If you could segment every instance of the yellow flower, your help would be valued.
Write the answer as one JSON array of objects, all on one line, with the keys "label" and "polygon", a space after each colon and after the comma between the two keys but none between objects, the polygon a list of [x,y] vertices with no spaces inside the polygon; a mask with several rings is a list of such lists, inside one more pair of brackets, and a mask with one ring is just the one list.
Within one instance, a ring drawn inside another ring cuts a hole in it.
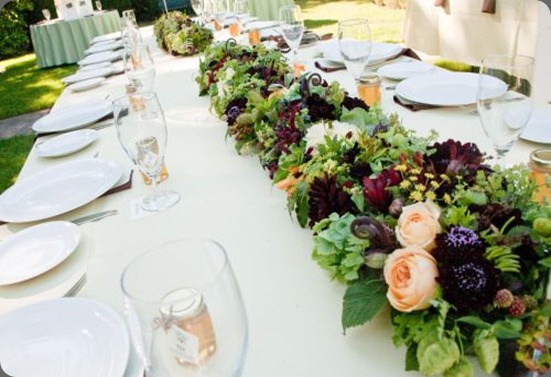
[{"label": "yellow flower", "polygon": [[428,179],[434,179],[434,175],[431,173],[425,173],[425,177]]},{"label": "yellow flower", "polygon": [[417,191],[424,192],[426,190],[426,186],[422,184],[418,184],[414,186]]},{"label": "yellow flower", "polygon": [[431,185],[434,189],[438,189],[440,186],[440,184],[439,183],[435,181],[431,181],[430,183]]},{"label": "yellow flower", "polygon": [[407,180],[405,180],[400,183],[400,188],[405,190],[406,189],[410,187],[411,186],[411,182]]},{"label": "yellow flower", "polygon": [[451,196],[450,195],[446,193],[446,195],[445,193],[443,199],[446,204],[451,204],[452,202]]},{"label": "yellow flower", "polygon": [[425,197],[429,200],[434,201],[436,200],[436,195],[433,191],[429,191],[425,193]]},{"label": "yellow flower", "polygon": [[394,170],[401,172],[405,172],[407,170],[407,166],[405,164],[401,164],[394,167]]},{"label": "yellow flower", "polygon": [[410,194],[410,199],[418,202],[422,202],[423,200],[423,194],[421,192],[415,191]]},{"label": "yellow flower", "polygon": [[413,168],[415,169],[411,169],[410,172],[415,175],[419,175],[421,171],[419,168]]},{"label": "yellow flower", "polygon": [[414,176],[410,177],[409,176],[409,180],[413,182],[417,182],[418,181],[418,177]]}]

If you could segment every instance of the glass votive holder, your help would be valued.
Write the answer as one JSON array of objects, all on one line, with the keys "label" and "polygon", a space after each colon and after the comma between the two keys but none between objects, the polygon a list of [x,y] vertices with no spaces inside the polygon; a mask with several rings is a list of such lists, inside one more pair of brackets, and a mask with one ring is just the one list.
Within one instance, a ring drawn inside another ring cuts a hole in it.
[{"label": "glass votive holder", "polygon": [[538,187],[536,193],[536,200],[541,201],[546,197],[551,199],[551,192],[547,186],[546,181],[547,179],[551,179],[551,148],[543,148],[541,149],[537,149],[531,152],[530,157],[530,161],[527,163],[530,169]]},{"label": "glass votive holder", "polygon": [[375,105],[380,106],[381,102],[381,82],[379,76],[375,73],[368,73],[360,77],[357,84],[357,88],[359,97],[369,106],[373,106]]},{"label": "glass votive holder", "polygon": [[248,40],[250,45],[253,46],[259,44],[261,40],[260,35],[260,30],[257,28],[253,28],[249,30],[248,35]]}]

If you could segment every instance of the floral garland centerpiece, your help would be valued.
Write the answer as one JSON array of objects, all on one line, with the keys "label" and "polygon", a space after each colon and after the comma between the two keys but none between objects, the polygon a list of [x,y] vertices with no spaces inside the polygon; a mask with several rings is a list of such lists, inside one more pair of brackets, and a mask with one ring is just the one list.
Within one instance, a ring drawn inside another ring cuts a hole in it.
[{"label": "floral garland centerpiece", "polygon": [[485,157],[474,144],[449,140],[439,143],[435,134],[421,138],[403,127],[396,116],[386,116],[378,109],[371,109],[349,95],[336,83],[329,84],[316,75],[294,76],[282,66],[260,75],[262,57],[270,56],[269,62],[281,64],[280,53],[249,47],[216,45],[207,50],[198,80],[202,93],[209,93],[217,114],[227,121],[229,134],[236,139],[239,152],[247,145],[257,154],[276,185],[287,192],[288,209],[295,213],[300,226],[310,226],[314,232],[313,259],[332,276],[347,285],[343,301],[342,325],[345,330],[368,322],[385,307],[390,304],[395,346],[406,346],[406,370],[419,371],[426,376],[443,375],[447,377],[474,376],[474,370],[470,355],[474,355],[485,372],[499,371],[511,376],[512,367],[502,362],[516,360],[515,366],[543,373],[551,366],[551,354],[545,342],[551,335],[548,324],[551,308],[545,305],[551,264],[551,206],[534,200],[537,187],[526,167],[498,170],[486,164]]},{"label": "floral garland centerpiece", "polygon": [[202,26],[195,22],[187,15],[179,11],[165,13],[158,18],[154,25],[154,35],[159,46],[166,51],[174,55],[191,56],[204,51],[213,41],[213,34],[211,30]]}]

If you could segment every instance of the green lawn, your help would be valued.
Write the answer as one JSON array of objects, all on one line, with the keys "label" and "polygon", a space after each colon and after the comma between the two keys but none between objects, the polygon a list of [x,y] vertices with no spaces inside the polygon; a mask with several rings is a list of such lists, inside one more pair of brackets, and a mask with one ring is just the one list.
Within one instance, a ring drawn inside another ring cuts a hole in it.
[{"label": "green lawn", "polygon": [[20,57],[2,61],[0,63],[7,70],[0,75],[0,96],[2,103],[0,107],[0,119],[7,118],[52,107],[56,100],[63,90],[64,86],[60,79],[75,72],[77,68],[76,64],[59,67],[46,69],[40,69],[36,63],[36,56],[33,54],[28,54]]},{"label": "green lawn", "polygon": [[6,139],[0,139],[0,193],[12,185],[15,181],[25,161],[34,141],[34,135],[27,136],[16,136]]}]

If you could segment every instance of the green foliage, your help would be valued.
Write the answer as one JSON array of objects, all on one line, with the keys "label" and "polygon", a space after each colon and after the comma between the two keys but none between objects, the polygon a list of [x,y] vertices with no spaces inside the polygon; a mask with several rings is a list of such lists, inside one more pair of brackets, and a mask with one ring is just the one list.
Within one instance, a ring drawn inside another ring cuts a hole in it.
[{"label": "green foliage", "polygon": [[490,334],[484,335],[479,331],[477,330],[474,335],[475,336],[473,344],[474,351],[480,365],[483,370],[488,374],[492,373],[496,366],[498,362],[499,358],[499,344],[497,338],[493,335]]},{"label": "green foliage", "polygon": [[375,276],[374,278],[366,278],[355,282],[349,285],[345,294],[343,301],[342,324],[344,331],[348,328],[362,325],[372,319],[385,305],[387,301],[386,296],[387,285],[381,281],[379,277]]},{"label": "green foliage", "polygon": [[363,255],[364,250],[369,246],[369,241],[360,239],[351,234],[350,225],[355,218],[352,214],[347,214],[341,217],[334,213],[328,218],[315,225],[314,230],[317,234],[314,239],[314,246],[313,257],[320,266],[330,272],[332,277],[342,281],[352,281],[359,278],[359,270],[365,263]]},{"label": "green foliage", "polygon": [[7,3],[0,12],[0,59],[23,54],[29,50],[30,44],[30,39],[28,33],[28,26],[25,17],[33,8],[33,2],[30,0],[14,0]]}]

